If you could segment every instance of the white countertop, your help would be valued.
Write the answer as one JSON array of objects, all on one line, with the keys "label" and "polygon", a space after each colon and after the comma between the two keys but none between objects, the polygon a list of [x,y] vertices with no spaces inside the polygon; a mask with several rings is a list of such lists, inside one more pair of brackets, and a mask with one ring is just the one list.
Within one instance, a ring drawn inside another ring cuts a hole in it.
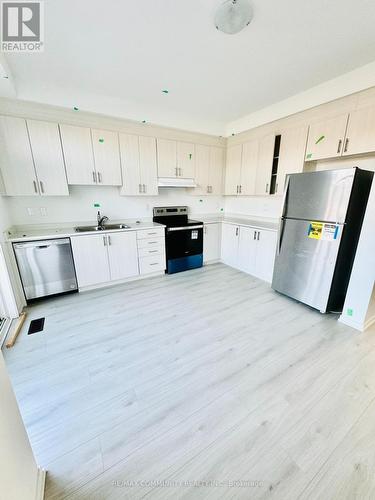
[{"label": "white countertop", "polygon": [[[60,227],[33,226],[17,227],[11,228],[7,233],[7,240],[13,242],[36,240],[41,240],[53,238],[60,238],[85,235],[90,234],[99,234],[96,231],[78,232],[74,228],[78,226],[96,225],[92,222],[83,224],[79,223],[72,225],[63,227],[59,225]],[[129,226],[129,228],[111,230],[107,230],[100,231],[100,234],[129,231],[134,231],[144,229],[151,229],[157,227],[164,227],[166,226],[150,221],[129,222],[125,221],[115,222],[110,221],[113,223],[125,224]]]},{"label": "white countertop", "polygon": [[[74,227],[81,226],[95,225],[95,222],[86,222],[68,224],[15,226],[6,232],[7,240],[11,242],[15,242],[35,240],[39,240],[77,236],[97,233],[93,231],[85,232],[76,232]],[[189,215],[191,219],[201,221],[206,224],[223,222],[243,226],[248,226],[256,228],[277,231],[278,227],[278,223],[277,219],[267,218],[263,218],[230,214],[231,215],[224,215],[220,214],[199,215],[193,214]],[[120,229],[105,231],[99,233],[114,232],[133,231],[143,229],[151,229],[157,227],[166,227],[160,224],[155,223],[150,220],[130,221],[123,220],[119,221],[111,221],[111,223],[127,224],[130,227],[126,229]]]}]

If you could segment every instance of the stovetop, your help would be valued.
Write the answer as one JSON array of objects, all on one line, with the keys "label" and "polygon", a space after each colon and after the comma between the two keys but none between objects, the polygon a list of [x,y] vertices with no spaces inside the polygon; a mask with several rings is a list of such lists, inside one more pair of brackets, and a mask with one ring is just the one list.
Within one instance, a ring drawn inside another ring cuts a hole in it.
[{"label": "stovetop", "polygon": [[199,225],[203,225],[203,222],[198,221],[188,218],[188,207],[183,206],[181,207],[155,207],[153,210],[153,221],[159,223],[166,225],[168,227],[192,226]]}]

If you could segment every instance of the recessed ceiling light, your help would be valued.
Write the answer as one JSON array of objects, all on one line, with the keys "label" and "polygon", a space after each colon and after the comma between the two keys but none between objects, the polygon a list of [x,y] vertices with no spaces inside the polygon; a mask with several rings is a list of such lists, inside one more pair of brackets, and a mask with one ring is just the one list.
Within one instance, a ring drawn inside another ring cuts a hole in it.
[{"label": "recessed ceiling light", "polygon": [[253,10],[249,0],[225,0],[218,8],[215,15],[215,25],[217,29],[227,34],[236,34],[249,25],[253,17]]}]

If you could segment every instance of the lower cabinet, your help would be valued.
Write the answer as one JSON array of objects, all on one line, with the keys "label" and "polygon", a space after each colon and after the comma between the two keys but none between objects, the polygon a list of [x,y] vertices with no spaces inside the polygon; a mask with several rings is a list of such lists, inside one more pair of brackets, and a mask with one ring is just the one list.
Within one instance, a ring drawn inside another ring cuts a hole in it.
[{"label": "lower cabinet", "polygon": [[165,240],[165,232],[164,228],[157,228],[149,230],[143,230],[137,231],[137,242],[139,266],[140,275],[145,275],[165,271],[166,267]]},{"label": "lower cabinet", "polygon": [[271,282],[272,278],[277,239],[277,231],[259,229],[251,227],[223,223],[222,233],[221,260],[226,264],[241,270],[267,282]]},{"label": "lower cabinet", "polygon": [[136,234],[133,230],[132,232],[123,232],[76,236],[72,237],[71,241],[78,283],[80,288],[97,285],[108,282],[132,277],[139,274]]},{"label": "lower cabinet", "polygon": [[204,224],[203,245],[203,259],[204,263],[206,263],[219,260],[221,255],[221,223],[210,223],[208,224]]}]

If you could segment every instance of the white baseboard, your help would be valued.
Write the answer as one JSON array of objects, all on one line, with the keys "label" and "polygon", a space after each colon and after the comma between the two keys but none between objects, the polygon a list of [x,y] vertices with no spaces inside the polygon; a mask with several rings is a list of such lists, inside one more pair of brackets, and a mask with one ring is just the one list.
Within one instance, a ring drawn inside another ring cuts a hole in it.
[{"label": "white baseboard", "polygon": [[142,275],[137,275],[133,277],[120,280],[112,281],[95,285],[78,288],[80,293],[104,288],[107,288],[135,281],[141,280],[158,276],[165,275],[165,270],[159,271]]},{"label": "white baseboard", "polygon": [[364,322],[359,322],[352,319],[346,316],[340,315],[339,320],[340,322],[357,330],[363,332],[375,323],[375,316],[369,318]]},{"label": "white baseboard", "polygon": [[37,485],[36,489],[35,500],[42,500],[44,499],[45,487],[46,475],[46,471],[40,468],[38,468]]}]

